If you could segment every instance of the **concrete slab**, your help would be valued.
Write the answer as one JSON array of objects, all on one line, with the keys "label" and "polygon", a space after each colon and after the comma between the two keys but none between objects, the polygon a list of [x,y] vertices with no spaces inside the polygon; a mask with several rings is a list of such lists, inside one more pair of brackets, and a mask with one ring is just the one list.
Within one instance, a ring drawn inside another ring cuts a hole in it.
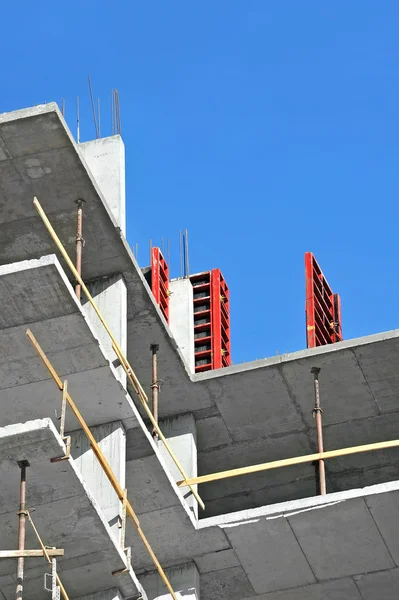
[{"label": "concrete slab", "polygon": [[[278,592],[259,595],[253,597],[247,600],[337,600],[364,600],[352,579],[346,578],[302,587]],[[377,595],[372,598],[381,598]]]},{"label": "concrete slab", "polygon": [[306,512],[292,515],[288,519],[298,541],[317,578],[322,579],[337,578],[360,573],[376,571],[391,568],[395,566],[383,538],[376,525],[363,499],[347,500],[345,503],[334,504],[319,510],[317,515]]},{"label": "concrete slab", "polygon": [[220,600],[240,600],[254,594],[244,570],[240,567],[233,567],[216,572],[210,572],[201,576],[200,584],[201,594],[201,600],[211,600],[217,598]]},{"label": "concrete slab", "polygon": [[[206,519],[197,523],[198,531],[218,527],[224,530],[240,563],[255,591],[251,599],[266,600],[288,599],[292,600],[333,598],[339,600],[345,598],[358,600],[357,589],[349,575],[362,579],[365,573],[371,573],[382,570],[387,573],[396,571],[397,533],[395,523],[399,490],[399,481],[355,490],[278,504]],[[308,585],[294,580],[301,575],[311,578]],[[217,581],[220,573],[216,571],[211,573]],[[388,529],[392,522],[392,532]],[[371,595],[369,599],[380,597]]]},{"label": "concrete slab", "polygon": [[[16,547],[18,524],[16,513],[19,496],[20,470],[16,461],[28,459],[30,465],[27,470],[27,505],[35,509],[32,516],[45,544],[56,546],[65,550],[65,556],[57,560],[62,580],[71,598],[117,586],[124,596],[136,593],[140,588],[135,573],[131,570],[116,580],[111,571],[127,568],[125,554],[113,541],[110,529],[96,502],[83,481],[72,459],[56,463],[50,463],[50,458],[64,454],[65,446],[50,419],[42,419],[0,428],[0,478],[8,483],[0,491],[0,548],[12,549]],[[25,565],[26,591],[24,598],[35,600],[43,597],[43,573],[49,570],[42,559],[27,559]],[[0,589],[5,599],[15,598],[15,560],[1,560],[0,567],[1,578]],[[26,543],[28,548],[39,548],[38,542],[32,529],[28,523]],[[3,581],[4,575],[11,576],[12,582]]]},{"label": "concrete slab", "polygon": [[356,584],[360,590],[363,600],[396,600],[398,596],[399,582],[399,569],[393,569],[393,570],[361,575],[355,577]]},{"label": "concrete slab", "polygon": [[[61,394],[26,335],[26,330],[29,326],[60,376],[67,379],[70,393],[89,425],[97,425],[119,419],[133,421],[132,401],[116,378],[114,368],[105,357],[94,330],[84,315],[71,287],[55,255],[39,259],[0,266],[0,303],[4,308],[0,322],[0,424],[5,425],[34,418],[49,417],[56,421],[55,410],[60,414]],[[77,423],[71,412],[67,410],[66,430],[77,429]]]},{"label": "concrete slab", "polygon": [[225,532],[243,567],[256,594],[269,592],[287,588],[301,586],[316,582],[315,577],[292,530],[288,521],[283,519],[269,520],[263,519],[225,527]]}]

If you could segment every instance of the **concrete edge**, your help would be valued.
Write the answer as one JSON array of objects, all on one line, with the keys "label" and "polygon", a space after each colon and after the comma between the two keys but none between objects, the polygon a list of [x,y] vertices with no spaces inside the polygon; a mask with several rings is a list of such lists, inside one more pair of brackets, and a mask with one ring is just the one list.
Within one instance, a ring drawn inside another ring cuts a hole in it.
[{"label": "concrete edge", "polygon": [[399,480],[390,482],[339,492],[332,493],[325,496],[317,496],[274,504],[252,509],[239,511],[205,519],[198,522],[197,529],[205,529],[209,527],[230,527],[263,518],[270,519],[284,517],[294,513],[303,512],[327,507],[333,504],[344,502],[348,500],[359,498],[365,498],[372,495],[382,494],[388,492],[399,491]]},{"label": "concrete edge", "polygon": [[12,111],[6,112],[0,114],[0,124],[1,124],[18,120],[22,120],[52,112],[56,113],[60,116],[62,116],[58,106],[56,102],[49,102],[51,103],[40,104],[34,107],[23,108]]},{"label": "concrete edge", "polygon": [[395,338],[399,338],[399,329],[396,329],[388,331],[352,339],[317,348],[305,349],[272,357],[231,366],[195,375],[191,378],[193,382],[200,382],[253,370],[270,367],[295,361],[332,353],[337,353],[348,349],[352,349]]}]

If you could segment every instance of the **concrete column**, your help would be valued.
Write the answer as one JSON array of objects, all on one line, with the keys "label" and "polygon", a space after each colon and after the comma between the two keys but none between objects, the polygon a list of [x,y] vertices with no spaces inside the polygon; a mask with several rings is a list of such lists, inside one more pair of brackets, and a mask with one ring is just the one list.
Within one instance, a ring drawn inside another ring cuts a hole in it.
[{"label": "concrete column", "polygon": [[[115,275],[86,284],[94,300],[126,357],[127,341],[127,291],[125,282],[122,275]],[[93,327],[104,349],[105,355],[116,367],[117,365],[115,353],[112,349],[112,344],[111,340],[89,302],[85,302],[82,307],[83,311]],[[122,385],[126,388],[126,375],[122,367],[117,367],[117,376]]]},{"label": "concrete column", "polygon": [[193,301],[193,290],[192,285],[189,279],[175,279],[170,281],[169,287],[171,294],[169,301],[169,325],[173,335],[180,350],[190,371],[194,374],[194,324]]},{"label": "concrete column", "polygon": [[[192,414],[186,414],[180,416],[164,419],[160,421],[160,426],[163,433],[168,441],[171,448],[183,467],[188,477],[197,477],[197,446],[196,425],[195,420]],[[178,481],[182,479],[180,472],[177,468],[161,441],[159,443],[159,449],[166,464],[174,480]],[[198,504],[188,487],[184,492],[186,500],[190,508],[198,519]]]},{"label": "concrete column", "polygon": [[[183,600],[199,600],[200,594],[200,579],[198,571],[194,563],[168,569],[166,569],[166,573],[177,596]],[[149,600],[169,600],[171,596],[158,574],[154,572],[146,574],[139,578]]]},{"label": "concrete column", "polygon": [[94,140],[79,144],[80,151],[87,165],[106,201],[123,234],[126,235],[125,194],[125,150],[122,138],[118,135],[108,137]]},{"label": "concrete column", "polygon": [[[118,543],[120,542],[121,503],[93,452],[86,436],[81,429],[72,433],[71,453],[81,473],[84,480],[103,512],[111,528]],[[124,428],[120,420],[112,423],[96,426],[91,428],[92,433],[99,445],[122,488],[125,489],[126,471],[126,437]]]},{"label": "concrete column", "polygon": [[123,600],[123,596],[117,588],[113,588],[85,596],[80,597],[76,600]]}]

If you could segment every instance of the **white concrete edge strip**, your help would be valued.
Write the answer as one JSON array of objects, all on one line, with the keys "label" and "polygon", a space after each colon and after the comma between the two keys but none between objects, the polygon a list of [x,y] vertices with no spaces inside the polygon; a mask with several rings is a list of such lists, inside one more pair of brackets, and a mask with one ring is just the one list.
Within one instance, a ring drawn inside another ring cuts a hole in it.
[{"label": "white concrete edge strip", "polygon": [[198,521],[197,525],[197,529],[203,529],[216,526],[222,528],[235,526],[243,523],[254,522],[262,518],[271,519],[288,517],[294,514],[323,508],[352,499],[363,498],[373,495],[381,494],[395,491],[399,491],[399,480],[366,487],[328,494],[324,496],[318,496],[269,505],[252,509],[239,511],[205,519]]},{"label": "white concrete edge strip", "polygon": [[[9,438],[14,436],[18,436],[42,429],[48,429],[54,437],[60,448],[60,455],[65,454],[66,447],[59,433],[50,418],[44,418],[10,425],[0,428],[0,439]],[[98,503],[87,486],[75,464],[73,457],[69,456],[68,463],[74,473],[90,503],[97,514],[99,519],[123,565],[127,568],[128,567],[126,555],[114,539],[111,528],[106,520]],[[129,574],[137,590],[144,593],[144,598],[146,597],[141,585],[132,567],[130,567]]]}]

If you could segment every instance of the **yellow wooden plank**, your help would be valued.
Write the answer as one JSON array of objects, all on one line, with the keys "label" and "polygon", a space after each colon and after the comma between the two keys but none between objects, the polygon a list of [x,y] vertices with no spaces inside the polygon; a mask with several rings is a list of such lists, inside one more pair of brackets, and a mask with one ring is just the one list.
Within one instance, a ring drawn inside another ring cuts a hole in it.
[{"label": "yellow wooden plank", "polygon": [[392,441],[381,442],[329,451],[269,462],[206,475],[188,479],[177,482],[178,487],[184,487],[195,484],[200,484],[224,479],[254,473],[284,467],[320,460],[324,460],[341,456],[396,447],[399,447],[399,440],[390,440]]}]

